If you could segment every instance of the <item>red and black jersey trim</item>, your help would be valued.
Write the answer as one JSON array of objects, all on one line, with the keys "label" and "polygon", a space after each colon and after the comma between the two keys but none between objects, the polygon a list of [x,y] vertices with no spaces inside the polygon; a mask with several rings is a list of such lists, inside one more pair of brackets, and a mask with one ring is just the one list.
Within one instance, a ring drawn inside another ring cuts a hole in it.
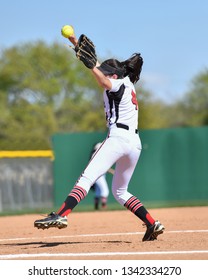
[{"label": "red and black jersey trim", "polygon": [[132,212],[134,213],[142,206],[144,205],[140,202],[140,200],[134,196],[131,197],[131,198],[127,200],[127,202],[123,205]]},{"label": "red and black jersey trim", "polygon": [[115,121],[116,123],[119,117],[119,106],[122,98],[124,94],[125,89],[125,85],[123,84],[122,84],[117,92],[112,92],[108,90],[107,89],[106,93],[108,97],[110,109],[110,119],[112,116],[113,104],[115,107],[115,111],[116,119]]}]

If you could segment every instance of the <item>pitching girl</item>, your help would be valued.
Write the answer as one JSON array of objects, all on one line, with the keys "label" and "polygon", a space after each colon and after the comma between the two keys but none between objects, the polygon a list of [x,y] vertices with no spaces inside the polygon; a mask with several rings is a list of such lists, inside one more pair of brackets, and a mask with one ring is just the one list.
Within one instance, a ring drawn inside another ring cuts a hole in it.
[{"label": "pitching girl", "polygon": [[71,212],[88,193],[91,187],[101,175],[105,174],[115,163],[115,171],[112,182],[112,192],[115,198],[118,202],[129,210],[141,220],[146,226],[146,231],[142,240],[147,241],[155,240],[159,234],[163,233],[164,227],[161,223],[153,218],[138,198],[128,191],[128,186],[140,156],[142,148],[140,138],[138,132],[138,105],[135,88],[135,85],[139,79],[143,63],[142,57],[137,52],[128,59],[122,62],[112,58],[105,61],[100,65],[93,66],[90,70],[97,81],[103,89],[103,95],[105,115],[108,127],[108,135],[99,148],[96,153],[90,161],[84,171],[80,176],[64,202],[58,211],[50,214],[44,219],[35,221],[34,226],[42,229],[53,227],[62,228],[67,226],[67,217]]}]

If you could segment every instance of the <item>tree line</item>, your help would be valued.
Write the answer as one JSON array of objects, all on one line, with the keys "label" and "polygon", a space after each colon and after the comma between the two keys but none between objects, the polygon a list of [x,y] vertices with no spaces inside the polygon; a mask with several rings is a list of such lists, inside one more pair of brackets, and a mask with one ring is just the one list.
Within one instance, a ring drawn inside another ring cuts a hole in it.
[{"label": "tree line", "polygon": [[[2,50],[0,56],[0,150],[25,150],[30,149],[34,150],[51,148],[51,136],[56,133],[63,133],[102,131],[106,131],[106,124],[104,120],[104,115],[102,95],[102,90],[93,78],[91,72],[82,65],[75,57],[74,53],[58,43],[54,43],[49,45],[42,41],[38,41],[34,43],[27,43]],[[139,129],[152,129],[176,127],[199,126],[208,125],[208,69],[203,69],[191,82],[190,90],[185,93],[182,98],[169,105],[160,100],[154,100],[152,92],[146,90],[141,80],[137,85],[137,96],[139,104]]]}]

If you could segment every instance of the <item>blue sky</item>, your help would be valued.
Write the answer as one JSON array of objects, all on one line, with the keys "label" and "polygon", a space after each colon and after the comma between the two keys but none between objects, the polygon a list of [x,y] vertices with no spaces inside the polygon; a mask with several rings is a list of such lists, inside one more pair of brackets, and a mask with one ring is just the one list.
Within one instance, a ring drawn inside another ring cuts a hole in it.
[{"label": "blue sky", "polygon": [[164,0],[151,0],[147,1],[133,0],[105,0],[101,1],[97,0],[80,1],[60,0],[62,1],[48,0],[1,0],[0,11],[0,49],[4,49],[14,45],[29,42],[34,42],[38,40],[43,40],[48,43],[58,42],[63,44],[68,41],[61,36],[60,30],[62,26],[66,24],[73,25],[77,36],[83,33],[89,36],[96,45],[98,57],[103,58],[114,57],[122,60],[127,58],[135,52],[140,52],[145,60],[141,77],[145,87],[154,93],[155,98],[159,98],[167,102],[171,102],[181,97],[190,87],[190,83],[194,76],[208,68],[208,38],[207,34],[208,20],[208,0],[176,0],[172,1]]}]

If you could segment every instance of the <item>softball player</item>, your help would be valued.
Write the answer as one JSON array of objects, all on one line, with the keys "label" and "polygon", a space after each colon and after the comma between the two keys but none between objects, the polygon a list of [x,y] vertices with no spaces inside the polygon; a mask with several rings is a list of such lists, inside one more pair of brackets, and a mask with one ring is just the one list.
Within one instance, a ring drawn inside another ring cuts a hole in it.
[{"label": "softball player", "polygon": [[142,240],[147,241],[155,240],[159,234],[163,233],[164,227],[161,223],[153,218],[139,199],[128,191],[129,182],[132,176],[141,153],[142,146],[138,132],[138,104],[134,85],[139,79],[143,61],[139,53],[122,62],[115,59],[109,59],[105,61],[100,65],[98,64],[94,67],[89,67],[96,80],[104,90],[103,94],[105,114],[108,128],[109,130],[108,135],[89,162],[84,171],[78,179],[75,185],[58,211],[50,214],[44,219],[35,221],[34,226],[43,229],[52,227],[63,228],[67,226],[67,216],[80,201],[85,198],[91,187],[95,183],[98,178],[107,172],[109,168],[115,164],[115,171],[112,182],[112,193],[117,201],[137,216],[147,226],[146,231]]}]

